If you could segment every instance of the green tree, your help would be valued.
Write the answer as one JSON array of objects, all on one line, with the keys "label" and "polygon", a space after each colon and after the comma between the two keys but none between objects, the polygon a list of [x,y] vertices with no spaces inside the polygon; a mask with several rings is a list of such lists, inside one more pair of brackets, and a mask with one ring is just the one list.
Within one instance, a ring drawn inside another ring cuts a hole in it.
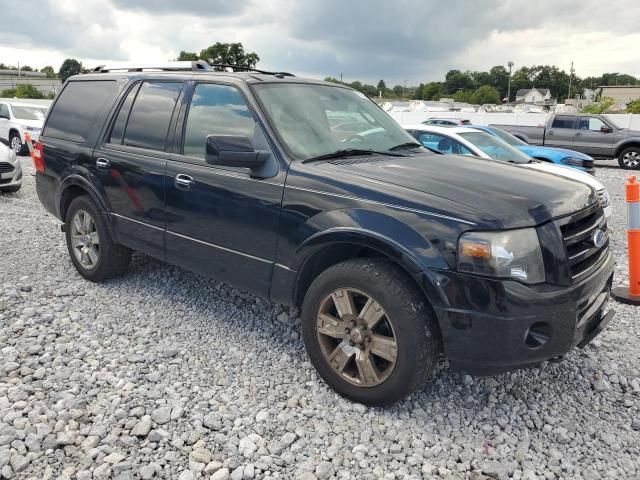
[{"label": "green tree", "polygon": [[80,62],[75,59],[66,59],[61,66],[59,70],[58,74],[60,78],[63,82],[67,80],[71,76],[79,74],[82,72],[82,66]]},{"label": "green tree", "polygon": [[640,99],[636,99],[627,104],[626,112],[628,113],[635,114],[640,114]]},{"label": "green tree", "polygon": [[254,68],[260,59],[256,53],[252,52],[249,53],[245,52],[242,43],[224,43],[218,42],[200,51],[199,57],[204,60],[210,63],[215,64],[236,65],[249,68]]},{"label": "green tree", "polygon": [[378,91],[382,93],[382,95],[384,95],[386,94],[388,90],[385,82],[382,79],[378,82],[377,87]]},{"label": "green tree", "polygon": [[617,103],[614,99],[610,97],[602,97],[600,101],[584,107],[583,112],[587,113],[598,114],[602,114],[607,112]]},{"label": "green tree", "polygon": [[47,78],[54,79],[52,78],[56,78],[56,74],[52,66],[46,66],[41,69],[41,72],[46,74]]},{"label": "green tree", "polygon": [[0,92],[0,97],[13,98],[43,99],[45,96],[42,92],[37,89],[32,85],[28,84],[18,84],[14,88],[10,89],[6,89]]},{"label": "green tree", "polygon": [[476,90],[473,94],[471,103],[478,104],[496,104],[500,103],[500,94],[496,88],[492,86],[488,85],[483,85]]},{"label": "green tree", "polygon": [[474,103],[474,92],[470,90],[460,90],[453,94],[453,97],[454,101],[458,102],[467,103]]},{"label": "green tree", "polygon": [[175,60],[180,61],[195,61],[199,60],[199,58],[198,54],[194,52],[180,51],[180,53],[177,59]]},{"label": "green tree", "polygon": [[469,73],[464,73],[457,70],[450,70],[446,75],[444,85],[444,93],[449,94],[453,94],[461,90],[474,90],[474,83],[473,79]]}]

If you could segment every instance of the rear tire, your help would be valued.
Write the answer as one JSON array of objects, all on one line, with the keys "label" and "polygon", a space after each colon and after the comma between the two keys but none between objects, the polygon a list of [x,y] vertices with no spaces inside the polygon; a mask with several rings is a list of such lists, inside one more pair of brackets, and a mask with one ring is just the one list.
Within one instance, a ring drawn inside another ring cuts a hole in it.
[{"label": "rear tire", "polygon": [[636,170],[640,169],[640,147],[631,147],[624,150],[619,154],[618,158],[618,162],[621,168],[629,170]]},{"label": "rear tire", "polygon": [[65,221],[65,233],[68,251],[76,270],[85,278],[93,282],[97,282],[123,274],[127,271],[131,255],[131,250],[115,243],[112,240],[101,212],[94,202],[87,196],[79,196],[72,201],[67,211]]},{"label": "rear tire", "polygon": [[393,403],[409,395],[423,384],[434,369],[440,352],[440,344],[437,327],[422,293],[401,268],[385,260],[361,258],[349,260],[330,267],[319,275],[306,292],[302,308],[302,327],[304,343],[312,363],[324,381],[342,396],[363,404],[380,406]]}]

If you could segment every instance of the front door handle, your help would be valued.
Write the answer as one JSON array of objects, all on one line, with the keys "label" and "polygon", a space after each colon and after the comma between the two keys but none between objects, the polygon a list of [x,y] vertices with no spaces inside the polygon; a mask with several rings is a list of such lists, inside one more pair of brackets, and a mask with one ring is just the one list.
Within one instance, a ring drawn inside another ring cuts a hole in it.
[{"label": "front door handle", "polygon": [[110,167],[110,162],[108,159],[102,158],[98,158],[96,161],[96,167],[99,169],[109,169]]},{"label": "front door handle", "polygon": [[552,136],[554,132],[552,131],[548,131],[546,134],[546,135],[551,136]]},{"label": "front door handle", "polygon": [[174,181],[176,188],[183,190],[190,190],[195,182],[194,181],[193,177],[185,174],[179,174],[175,176]]}]

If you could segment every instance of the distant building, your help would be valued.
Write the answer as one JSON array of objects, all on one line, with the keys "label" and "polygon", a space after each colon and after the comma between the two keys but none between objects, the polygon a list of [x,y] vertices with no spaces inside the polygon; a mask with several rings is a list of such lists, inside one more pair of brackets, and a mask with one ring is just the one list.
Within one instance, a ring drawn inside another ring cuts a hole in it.
[{"label": "distant building", "polygon": [[625,104],[625,105],[634,100],[640,98],[640,86],[602,86],[598,87],[600,98],[606,97],[610,97],[614,99],[616,103]]},{"label": "distant building", "polygon": [[53,79],[47,78],[45,73],[39,72],[22,71],[14,70],[0,70],[0,91],[7,89],[12,89],[21,84],[29,84],[45,94],[48,94],[52,92],[56,94],[61,90],[62,82],[58,79]]},{"label": "distant building", "polygon": [[515,103],[519,104],[542,105],[554,105],[558,102],[556,99],[551,97],[550,89],[538,88],[534,88],[528,89],[521,89],[517,90]]}]

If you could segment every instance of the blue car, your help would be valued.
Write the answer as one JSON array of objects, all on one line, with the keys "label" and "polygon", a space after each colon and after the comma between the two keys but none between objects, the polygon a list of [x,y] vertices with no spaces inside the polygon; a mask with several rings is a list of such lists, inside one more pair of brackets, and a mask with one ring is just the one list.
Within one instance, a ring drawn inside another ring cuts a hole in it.
[{"label": "blue car", "polygon": [[572,167],[591,174],[595,174],[594,162],[593,158],[583,153],[566,149],[560,148],[530,145],[506,131],[499,128],[493,127],[474,125],[467,125],[467,127],[483,131],[499,138],[531,157],[544,161],[560,165]]}]

